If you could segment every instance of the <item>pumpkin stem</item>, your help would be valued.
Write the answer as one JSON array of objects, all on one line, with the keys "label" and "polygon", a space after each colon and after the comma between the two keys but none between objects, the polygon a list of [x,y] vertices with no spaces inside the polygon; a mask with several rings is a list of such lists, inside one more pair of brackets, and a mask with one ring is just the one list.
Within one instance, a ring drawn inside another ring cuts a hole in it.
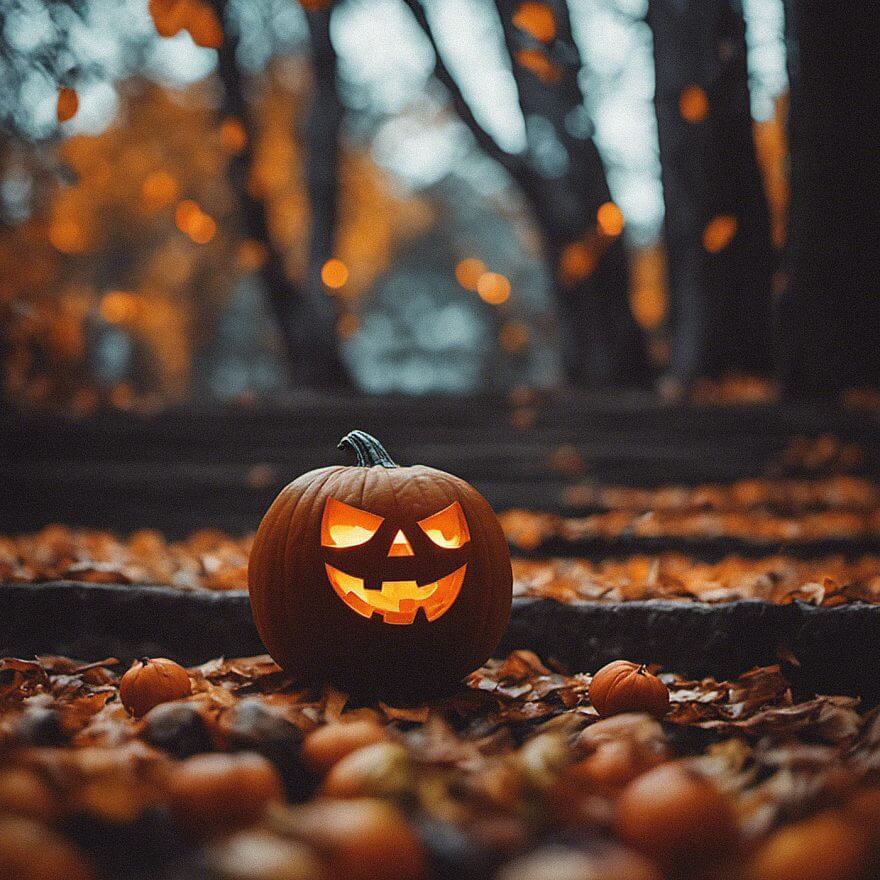
[{"label": "pumpkin stem", "polygon": [[365,467],[380,466],[387,468],[393,468],[397,467],[396,463],[392,460],[388,453],[379,441],[365,432],[358,430],[353,430],[341,439],[338,445],[338,449],[352,449],[357,457],[357,465]]}]

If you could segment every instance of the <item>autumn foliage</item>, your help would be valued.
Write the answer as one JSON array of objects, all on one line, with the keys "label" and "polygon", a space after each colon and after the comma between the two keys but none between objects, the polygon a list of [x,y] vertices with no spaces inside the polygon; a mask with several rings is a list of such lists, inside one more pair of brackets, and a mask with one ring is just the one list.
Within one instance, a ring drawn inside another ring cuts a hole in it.
[{"label": "autumn foliage", "polygon": [[149,0],[149,11],[158,32],[163,37],[174,36],[182,30],[188,31],[193,40],[197,45],[208,48],[219,48],[223,39],[222,27],[213,9],[204,0]]},{"label": "autumn foliage", "polygon": [[[878,758],[877,711],[857,712],[857,700],[833,696],[798,702],[777,667],[762,667],[731,681],[694,681],[663,672],[673,711],[661,722],[640,712],[599,719],[589,697],[590,674],[557,670],[529,651],[517,651],[474,672],[460,691],[443,701],[405,706],[354,704],[337,690],[301,691],[266,657],[216,659],[188,670],[192,693],[136,719],[119,700],[122,668],[113,657],[87,665],[56,656],[0,660],[0,868],[4,876],[41,880],[62,876],[83,880],[105,875],[113,859],[153,859],[156,866],[181,865],[194,851],[221,876],[253,876],[257,866],[285,866],[269,876],[363,880],[387,876],[421,880],[453,840],[460,875],[503,879],[559,877],[563,868],[629,878],[740,876],[763,880],[861,880],[880,855],[880,841],[867,824],[880,797],[874,772]],[[544,846],[548,830],[566,843]],[[577,844],[585,835],[597,843],[587,851]],[[489,861],[490,873],[473,873]]]}]

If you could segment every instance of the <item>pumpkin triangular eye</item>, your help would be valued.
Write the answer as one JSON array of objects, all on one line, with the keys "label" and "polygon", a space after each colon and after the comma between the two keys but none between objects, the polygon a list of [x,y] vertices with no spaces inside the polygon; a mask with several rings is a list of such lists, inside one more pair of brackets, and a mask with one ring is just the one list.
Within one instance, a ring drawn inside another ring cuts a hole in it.
[{"label": "pumpkin triangular eye", "polygon": [[321,528],[321,546],[342,548],[358,546],[367,542],[374,536],[384,520],[384,518],[338,501],[331,496],[324,507]]},{"label": "pumpkin triangular eye", "polygon": [[419,526],[433,543],[440,547],[448,549],[456,549],[461,547],[470,540],[469,529],[460,504],[456,501],[444,509],[418,522]]}]

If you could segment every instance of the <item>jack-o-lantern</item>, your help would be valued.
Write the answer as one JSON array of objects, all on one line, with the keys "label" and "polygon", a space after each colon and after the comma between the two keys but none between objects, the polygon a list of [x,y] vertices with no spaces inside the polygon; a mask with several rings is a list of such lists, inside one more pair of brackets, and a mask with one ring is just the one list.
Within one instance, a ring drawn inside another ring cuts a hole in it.
[{"label": "jack-o-lantern", "polygon": [[512,577],[507,541],[489,504],[466,481],[425,466],[398,467],[378,441],[360,430],[348,434],[338,445],[355,451],[358,465],[328,467],[307,473],[287,486],[269,509],[255,536],[249,567],[250,594],[255,624],[271,656],[304,684],[329,681],[362,697],[423,697],[446,690],[490,656],[504,631],[511,607]]}]

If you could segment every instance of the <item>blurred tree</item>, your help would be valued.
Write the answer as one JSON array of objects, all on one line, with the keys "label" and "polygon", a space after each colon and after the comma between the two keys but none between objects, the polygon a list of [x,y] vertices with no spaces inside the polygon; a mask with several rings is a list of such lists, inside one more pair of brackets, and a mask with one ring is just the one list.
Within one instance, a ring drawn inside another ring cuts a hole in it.
[{"label": "blurred tree", "polygon": [[856,4],[844,10],[834,5],[786,0],[786,36],[790,89],[789,137],[791,194],[785,272],[779,312],[783,380],[789,393],[800,395],[831,395],[850,387],[880,384],[880,249],[877,244],[880,210],[876,168],[880,147],[877,90],[871,71],[876,68],[872,36],[877,30],[876,9],[869,4]]},{"label": "blurred tree", "polygon": [[242,144],[230,165],[230,180],[241,207],[241,218],[246,234],[264,249],[259,271],[266,289],[269,304],[281,334],[293,380],[298,387],[343,386],[350,384],[348,373],[339,356],[336,329],[337,312],[321,280],[321,269],[333,253],[337,214],[338,132],[342,114],[336,87],[335,55],[329,37],[329,10],[308,13],[315,82],[306,133],[307,168],[306,183],[311,211],[309,255],[304,280],[298,284],[286,270],[284,258],[270,233],[265,202],[253,192],[252,179],[256,130],[237,56],[240,35],[230,17],[228,0],[212,0],[214,10],[226,28],[218,47],[218,71],[224,94],[220,107],[221,125],[240,127]]},{"label": "blurred tree", "polygon": [[435,51],[435,74],[448,91],[454,109],[473,136],[478,146],[505,169],[525,197],[543,234],[546,259],[553,272],[558,300],[567,334],[565,358],[570,380],[584,386],[642,384],[647,380],[647,361],[640,331],[629,308],[627,260],[622,238],[623,217],[611,198],[601,158],[584,122],[584,99],[579,80],[581,61],[572,33],[566,0],[495,0],[526,129],[529,145],[523,154],[508,153],[477,120],[439,48],[422,0],[404,0]]},{"label": "blurred tree", "polygon": [[649,0],[648,21],[653,32],[656,79],[655,98],[665,210],[665,239],[668,268],[671,340],[671,374],[676,382],[686,386],[699,377],[716,377],[726,373],[768,373],[772,368],[771,343],[771,290],[774,261],[768,211],[752,133],[744,25],[740,0]]}]

